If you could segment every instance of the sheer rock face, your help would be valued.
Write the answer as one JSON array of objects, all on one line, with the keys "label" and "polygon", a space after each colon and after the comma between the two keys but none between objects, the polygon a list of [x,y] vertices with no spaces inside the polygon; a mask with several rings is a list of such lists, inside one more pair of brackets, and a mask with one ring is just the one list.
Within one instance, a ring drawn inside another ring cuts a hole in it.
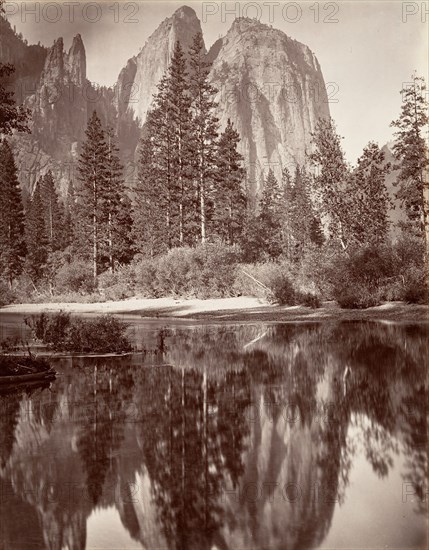
[{"label": "sheer rock face", "polygon": [[245,158],[250,188],[256,190],[262,172],[267,172],[270,166],[279,177],[282,168],[287,167],[292,171],[297,163],[303,164],[311,142],[311,134],[318,119],[329,117],[329,107],[325,84],[320,66],[315,56],[307,46],[289,38],[281,31],[247,18],[241,18],[235,20],[227,35],[212,46],[208,56],[213,62],[211,73],[211,81],[219,90],[217,98],[219,104],[218,115],[223,128],[226,124],[227,119],[231,118],[241,136],[241,151]]},{"label": "sheer rock face", "polygon": [[28,95],[34,93],[37,83],[44,65],[48,49],[41,45],[28,45],[26,41],[12,28],[8,20],[0,16],[0,63],[11,63],[15,66],[15,71],[11,77],[9,83],[8,90],[15,92],[15,98],[18,103],[22,103]]},{"label": "sheer rock face", "polygon": [[[195,35],[202,32],[200,22],[192,8],[183,5],[171,17],[164,20],[150,37],[137,56],[128,61],[127,67],[121,72],[118,80],[120,95],[123,99],[127,108],[133,112],[135,118],[139,119],[140,124],[144,123],[147,112],[153,100],[153,94],[157,91],[157,86],[169,65],[175,44],[178,40],[186,53],[192,42]],[[136,71],[133,76],[134,66]]]},{"label": "sheer rock face", "polygon": [[[29,93],[23,99],[24,105],[31,110],[30,130],[31,134],[13,136],[14,150],[20,172],[20,180],[25,193],[31,193],[38,178],[48,170],[52,170],[60,192],[65,194],[70,181],[75,181],[77,177],[76,168],[79,149],[84,138],[88,119],[94,109],[96,109],[104,123],[114,125],[116,117],[116,110],[113,104],[113,91],[103,88],[95,88],[86,78],[86,54],[81,36],[77,34],[74,38],[68,52],[64,50],[63,38],[58,38],[51,47],[45,51],[44,63],[39,72]],[[20,43],[19,37],[15,35],[16,40]]]},{"label": "sheer rock face", "polygon": [[69,53],[64,52],[63,38],[57,39],[49,50],[35,95],[28,102],[33,112],[33,123],[32,131],[34,135],[43,145],[45,150],[50,154],[63,157],[71,152],[72,144],[83,139],[87,121],[88,111],[87,101],[85,95],[86,87],[86,58],[85,51],[80,34],[74,38]]},{"label": "sheer rock face", "polygon": [[[16,153],[22,161],[20,179],[25,190],[31,191],[37,178],[47,170],[52,170],[62,192],[67,189],[69,180],[76,180],[76,162],[89,117],[95,108],[103,123],[114,127],[117,132],[123,161],[127,167],[133,163],[141,129],[159,83],[169,64],[176,41],[180,41],[186,53],[195,35],[201,31],[201,24],[194,10],[184,5],[159,25],[136,56],[130,59],[120,73],[115,89],[96,88],[87,80],[85,48],[80,34],[75,37],[69,51],[65,52],[62,38],[57,39],[49,50],[41,46],[29,46],[3,19],[3,32],[0,36],[0,62],[11,61],[18,67],[14,87],[22,88],[23,79],[30,79],[24,99],[17,95],[18,102],[24,102],[32,111],[32,135],[14,138]],[[285,166],[293,170],[296,163],[302,164],[310,146],[311,134],[318,118],[330,116],[325,85],[318,61],[308,47],[289,38],[282,32],[253,20],[242,18],[235,21],[226,36],[215,43],[208,54],[209,60],[213,62],[210,77],[217,90],[218,114],[222,130],[230,117],[241,136],[241,151],[244,156],[248,179],[247,186],[255,195],[260,185],[262,172],[266,173],[271,166],[278,177]],[[43,158],[43,166],[37,164],[38,158]]]}]

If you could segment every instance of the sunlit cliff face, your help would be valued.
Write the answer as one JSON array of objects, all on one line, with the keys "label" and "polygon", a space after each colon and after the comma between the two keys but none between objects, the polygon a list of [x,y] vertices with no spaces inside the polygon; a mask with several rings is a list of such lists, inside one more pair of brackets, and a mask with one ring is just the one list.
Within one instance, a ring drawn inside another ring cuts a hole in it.
[{"label": "sunlit cliff face", "polygon": [[[7,413],[1,415],[0,470],[2,493],[0,542],[14,541],[14,548],[25,548],[31,539],[35,548],[85,548],[89,518],[98,510],[115,510],[128,537],[149,547],[190,548],[233,548],[238,547],[303,548],[320,547],[329,532],[336,507],[347,500],[349,473],[360,444],[365,459],[380,478],[387,477],[398,452],[410,461],[403,475],[417,488],[422,487],[425,474],[426,400],[426,380],[421,357],[425,357],[426,331],[363,324],[359,325],[206,328],[171,332],[166,341],[167,350],[160,367],[145,367],[124,362],[91,360],[57,365],[62,374],[49,391],[36,389],[33,393],[1,397]],[[17,527],[25,516],[26,530]]]},{"label": "sunlit cliff face", "polygon": [[[76,34],[68,51],[64,49],[63,37],[58,37],[50,48],[28,45],[23,37],[16,34],[5,19],[1,19],[0,52],[2,59],[16,64],[17,70],[10,85],[14,88],[17,101],[26,105],[32,113],[31,134],[14,137],[14,152],[20,172],[20,180],[24,188],[30,192],[40,175],[51,169],[62,193],[66,193],[68,181],[75,179],[76,162],[88,120],[95,109],[104,124],[113,127],[117,134],[122,160],[127,165],[126,174],[133,174],[133,163],[141,131],[161,79],[168,68],[176,41],[180,41],[183,51],[187,52],[195,35],[201,31],[201,23],[193,9],[183,6],[159,24],[144,44],[136,44],[136,55],[125,62],[113,88],[102,87],[88,80],[85,45],[80,34]],[[217,113],[222,131],[229,117],[240,134],[240,147],[246,169],[248,190],[254,195],[260,184],[260,175],[271,167],[279,178],[284,167],[293,172],[297,163],[303,164],[310,149],[311,136],[318,118],[329,118],[329,105],[324,79],[317,58],[307,46],[291,39],[281,31],[248,18],[239,18],[234,21],[226,36],[218,41],[207,55],[212,65],[209,78],[217,91]]]}]

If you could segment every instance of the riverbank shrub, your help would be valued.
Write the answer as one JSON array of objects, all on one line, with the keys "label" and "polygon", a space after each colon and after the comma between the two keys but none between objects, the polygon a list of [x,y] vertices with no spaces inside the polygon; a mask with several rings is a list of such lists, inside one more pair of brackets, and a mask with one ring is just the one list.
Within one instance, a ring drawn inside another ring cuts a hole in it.
[{"label": "riverbank shrub", "polygon": [[402,299],[408,303],[417,304],[428,304],[429,299],[428,282],[428,278],[424,269],[417,266],[413,266],[407,269],[403,277],[403,286]]},{"label": "riverbank shrub", "polygon": [[54,278],[54,284],[55,294],[65,294],[70,293],[89,294],[93,292],[95,288],[92,266],[90,262],[78,259],[75,259],[60,266]]},{"label": "riverbank shrub", "polygon": [[131,264],[117,268],[112,274],[109,270],[98,276],[98,291],[100,298],[108,301],[113,300],[113,301],[122,300],[134,296],[135,292],[136,281],[135,264]]},{"label": "riverbank shrub", "polygon": [[15,295],[11,289],[10,289],[8,284],[4,281],[0,280],[0,307],[13,303],[15,299]]},{"label": "riverbank shrub", "polygon": [[352,249],[346,254],[337,258],[335,273],[335,284],[333,288],[333,295],[335,299],[342,308],[351,308],[362,309],[382,304],[386,290],[386,285],[395,278],[395,259],[392,248],[388,246],[375,247],[371,246],[358,249]]},{"label": "riverbank shrub", "polygon": [[127,352],[131,350],[131,344],[126,334],[129,325],[111,315],[104,315],[91,319],[74,318],[68,313],[61,311],[52,315],[44,313],[38,316],[33,316],[24,320],[31,329],[35,338],[54,351],[60,351],[94,353],[112,353]]},{"label": "riverbank shrub", "polygon": [[144,297],[157,297],[172,296],[204,298],[226,297],[234,294],[233,289],[235,278],[235,269],[239,259],[239,253],[237,248],[211,243],[192,248],[187,247],[171,249],[167,254],[153,258],[142,259],[136,268],[137,274],[136,288]]}]

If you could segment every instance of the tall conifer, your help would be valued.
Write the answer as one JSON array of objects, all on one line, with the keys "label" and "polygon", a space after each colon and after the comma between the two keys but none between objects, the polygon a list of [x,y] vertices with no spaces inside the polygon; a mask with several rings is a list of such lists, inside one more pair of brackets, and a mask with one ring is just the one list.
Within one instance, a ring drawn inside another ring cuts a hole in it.
[{"label": "tall conifer", "polygon": [[12,151],[7,141],[3,140],[0,144],[0,214],[0,273],[8,282],[11,288],[14,279],[22,272],[23,264],[26,251],[25,240],[24,217],[21,193],[17,174],[17,170]]},{"label": "tall conifer", "polygon": [[210,63],[207,61],[202,34],[196,33],[189,53],[190,59],[190,91],[192,98],[193,128],[195,143],[195,160],[194,176],[197,186],[200,223],[200,240],[204,243],[207,238],[209,216],[212,199],[213,187],[215,172],[216,145],[218,134],[218,120],[215,114],[216,103],[214,99],[217,92],[216,88],[209,82]]},{"label": "tall conifer", "polygon": [[242,233],[246,214],[246,195],[244,189],[244,181],[245,171],[242,165],[243,157],[236,149],[240,139],[238,134],[229,118],[226,127],[219,140],[216,162],[217,166],[214,196],[213,230],[223,241],[231,245],[237,243]]},{"label": "tall conifer", "polygon": [[[102,232],[103,214],[102,208],[107,185],[107,166],[106,162],[109,152],[101,122],[95,110],[88,123],[85,142],[83,144],[78,167],[80,185],[76,192],[78,201],[80,221],[84,235],[90,242],[94,281],[99,273],[101,245],[103,236]],[[85,246],[84,241],[81,246]]]},{"label": "tall conifer", "polygon": [[45,221],[44,205],[41,193],[41,188],[44,182],[44,178],[40,178],[36,185],[27,207],[25,224],[26,226],[26,244],[27,248],[26,265],[26,270],[35,284],[43,277],[47,262],[50,248],[50,243]]}]

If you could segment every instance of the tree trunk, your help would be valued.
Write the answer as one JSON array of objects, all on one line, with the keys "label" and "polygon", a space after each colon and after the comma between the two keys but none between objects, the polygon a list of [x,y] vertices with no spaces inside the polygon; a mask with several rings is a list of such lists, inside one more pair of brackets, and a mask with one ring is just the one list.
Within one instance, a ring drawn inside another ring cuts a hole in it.
[{"label": "tree trunk", "polygon": [[108,238],[109,260],[109,272],[112,273],[114,272],[114,268],[113,249],[112,228],[112,217],[111,212],[109,212],[108,217]]},{"label": "tree trunk", "polygon": [[181,199],[179,205],[179,240],[180,246],[183,246],[183,202],[182,204],[183,196],[183,191],[181,194]]},{"label": "tree trunk", "polygon": [[201,227],[201,242],[205,244],[206,238],[206,224],[205,203],[205,199],[204,180],[202,171],[201,169],[200,176],[200,205]]},{"label": "tree trunk", "polygon": [[94,285],[96,285],[97,277],[98,273],[97,270],[98,248],[98,241],[97,222],[97,218],[95,210],[94,209],[93,220],[93,269]]},{"label": "tree trunk", "polygon": [[184,223],[183,208],[184,190],[183,185],[183,176],[182,171],[183,173],[182,150],[182,139],[179,135],[178,151],[179,157],[179,187],[180,191],[179,212],[179,240],[180,246],[183,246],[184,237],[183,234],[183,227]]}]

